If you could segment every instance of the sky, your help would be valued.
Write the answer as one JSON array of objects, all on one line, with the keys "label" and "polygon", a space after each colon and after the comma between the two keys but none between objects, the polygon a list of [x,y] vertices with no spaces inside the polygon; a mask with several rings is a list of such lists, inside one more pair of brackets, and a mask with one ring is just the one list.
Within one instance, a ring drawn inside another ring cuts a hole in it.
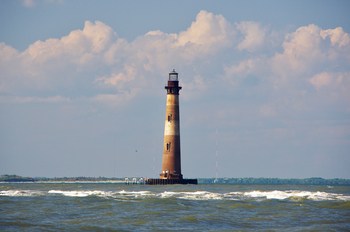
[{"label": "sky", "polygon": [[174,69],[179,73],[180,91],[180,117],[182,173],[185,178],[204,177],[350,178],[350,13],[350,2],[345,0],[243,1],[161,1],[33,0],[2,0],[0,5],[0,173],[39,177],[99,176],[112,177],[158,177],[161,170],[166,96],[165,87],[169,72]]}]

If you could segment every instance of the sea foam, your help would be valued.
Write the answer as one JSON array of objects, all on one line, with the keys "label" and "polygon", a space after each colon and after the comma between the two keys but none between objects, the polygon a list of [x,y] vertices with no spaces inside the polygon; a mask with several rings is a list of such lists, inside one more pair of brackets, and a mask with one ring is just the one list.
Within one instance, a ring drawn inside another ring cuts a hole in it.
[{"label": "sea foam", "polygon": [[44,191],[28,190],[3,190],[5,191],[0,191],[0,196],[5,196],[14,197],[19,196],[23,197],[40,196],[45,195],[45,193]]},{"label": "sea foam", "polygon": [[79,197],[96,196],[106,196],[107,194],[107,192],[103,191],[99,191],[95,190],[91,191],[69,191],[55,190],[51,190],[47,192],[50,194],[59,194],[70,197]]},{"label": "sea foam", "polygon": [[318,201],[327,200],[346,200],[344,201],[350,200],[350,196],[345,196],[341,194],[330,193],[317,191],[318,192],[302,191],[291,190],[285,191],[281,191],[276,190],[272,191],[252,191],[243,193],[243,196],[253,198],[275,199],[277,200],[294,199],[305,199]]},{"label": "sea foam", "polygon": [[31,197],[44,196],[46,195],[51,196],[82,197],[87,197],[92,196],[111,199],[120,199],[124,200],[141,199],[151,198],[160,199],[166,199],[170,198],[190,200],[246,200],[255,200],[259,201],[266,200],[300,200],[325,201],[350,201],[350,196],[336,193],[330,193],[318,191],[313,192],[309,191],[290,190],[282,191],[278,190],[268,191],[259,191],[261,190],[234,192],[222,193],[203,191],[190,191],[186,192],[166,191],[162,192],[142,191],[127,191],[123,190],[119,191],[84,190],[51,190],[47,191],[27,190],[4,190],[0,192],[0,197],[6,196],[11,197]]}]

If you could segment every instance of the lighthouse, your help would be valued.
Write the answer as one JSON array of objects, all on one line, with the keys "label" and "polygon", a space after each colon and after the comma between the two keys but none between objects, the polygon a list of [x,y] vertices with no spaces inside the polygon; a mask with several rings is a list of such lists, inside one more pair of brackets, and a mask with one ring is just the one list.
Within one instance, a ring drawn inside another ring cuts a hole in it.
[{"label": "lighthouse", "polygon": [[178,77],[178,73],[174,70],[169,73],[169,77],[167,85],[165,88],[167,92],[166,101],[166,111],[165,116],[164,135],[163,152],[162,161],[162,170],[160,174],[160,179],[182,179],[181,168],[181,160],[180,137],[180,125],[179,102],[179,92],[182,88],[179,84]]},{"label": "lighthouse", "polygon": [[184,179],[181,170],[181,160],[180,137],[180,122],[179,99],[179,93],[182,88],[183,87],[179,86],[178,74],[174,69],[169,75],[168,81],[165,87],[167,93],[166,98],[166,108],[165,115],[164,134],[163,145],[162,164],[161,171],[159,179],[147,179],[145,184],[197,184],[197,179]]}]

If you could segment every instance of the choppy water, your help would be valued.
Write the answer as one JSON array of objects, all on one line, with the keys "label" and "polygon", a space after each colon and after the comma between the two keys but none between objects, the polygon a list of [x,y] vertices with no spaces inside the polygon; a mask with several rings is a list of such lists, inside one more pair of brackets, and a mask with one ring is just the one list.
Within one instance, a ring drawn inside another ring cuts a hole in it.
[{"label": "choppy water", "polygon": [[233,231],[237,230],[242,231],[270,230],[275,231],[350,231],[350,187],[315,186],[235,185],[175,185],[161,186],[129,185],[110,183],[0,183],[0,231],[131,231]]}]

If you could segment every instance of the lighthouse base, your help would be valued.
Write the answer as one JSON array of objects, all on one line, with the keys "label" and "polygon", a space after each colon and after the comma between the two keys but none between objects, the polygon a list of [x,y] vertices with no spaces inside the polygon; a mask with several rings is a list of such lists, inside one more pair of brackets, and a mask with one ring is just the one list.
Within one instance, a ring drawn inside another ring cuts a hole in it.
[{"label": "lighthouse base", "polygon": [[150,185],[162,185],[179,184],[194,184],[194,185],[198,184],[198,180],[196,179],[146,179],[145,182],[145,184]]}]

